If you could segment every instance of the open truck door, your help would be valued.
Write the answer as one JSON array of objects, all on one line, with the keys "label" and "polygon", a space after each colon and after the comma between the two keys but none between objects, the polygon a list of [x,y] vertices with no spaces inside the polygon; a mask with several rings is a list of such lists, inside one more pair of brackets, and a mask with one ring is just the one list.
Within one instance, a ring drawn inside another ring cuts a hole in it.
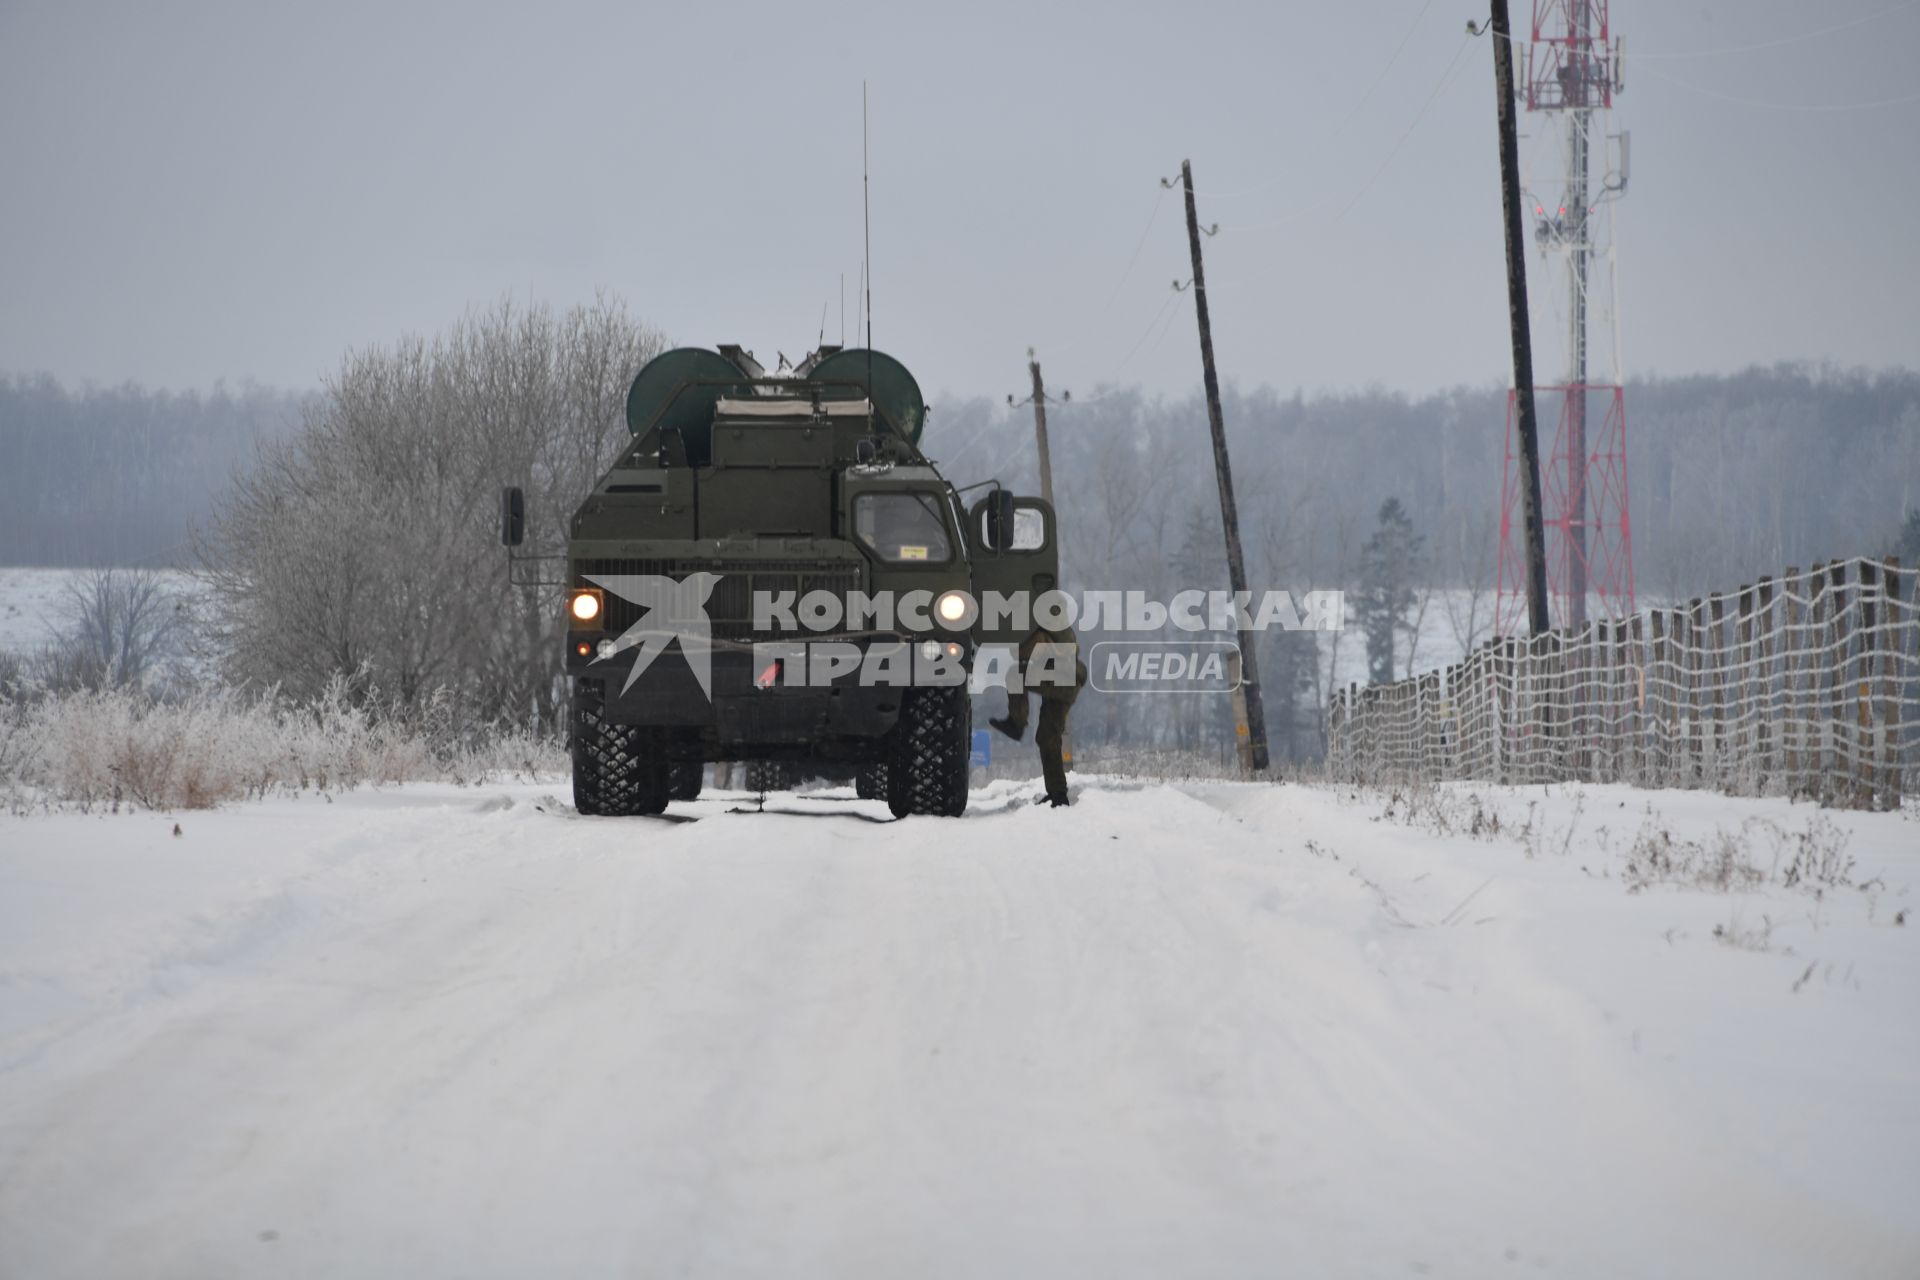
[{"label": "open truck door", "polygon": [[[1059,574],[1055,516],[1052,507],[1042,499],[1016,496],[1005,490],[995,490],[975,503],[968,513],[966,533],[974,595],[982,610],[975,633],[980,644],[1018,646],[1032,631],[1031,608],[1041,595],[1058,588]],[[1024,593],[1026,606],[1010,619],[1003,613],[996,618],[987,607],[989,593],[1009,599]]]}]

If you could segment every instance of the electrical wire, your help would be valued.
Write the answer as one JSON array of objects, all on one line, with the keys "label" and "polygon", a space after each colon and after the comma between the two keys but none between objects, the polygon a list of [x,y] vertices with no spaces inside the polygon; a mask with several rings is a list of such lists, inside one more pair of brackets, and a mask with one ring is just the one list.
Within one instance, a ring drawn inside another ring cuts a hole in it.
[{"label": "electrical wire", "polygon": [[1787,37],[1750,44],[1681,52],[1653,53],[1633,51],[1632,60],[1637,63],[1642,60],[1683,60],[1705,58],[1784,47],[1851,29],[1915,7],[1920,0],[1902,0],[1902,2],[1849,21]]},{"label": "electrical wire", "polygon": [[1149,219],[1123,272],[1106,304],[1106,309],[1111,309],[1139,259],[1155,224],[1169,188],[1163,186],[1158,188],[1156,198]]},{"label": "electrical wire", "polygon": [[[1447,88],[1471,38],[1464,36],[1433,90],[1370,176],[1333,217],[1335,222],[1344,217],[1384,173],[1395,156]],[[1334,197],[1326,196],[1273,219],[1257,223],[1221,223],[1221,231],[1260,231],[1293,224],[1331,204]]]},{"label": "electrical wire", "polygon": [[[1129,350],[1127,354],[1103,381],[1111,384],[1117,377],[1132,361],[1157,326],[1161,326],[1164,319],[1169,326],[1172,321],[1168,318],[1185,294],[1170,291],[1169,295],[1141,335]],[[1165,330],[1162,326],[1163,336]]]},{"label": "electrical wire", "polygon": [[[1328,140],[1338,140],[1384,81],[1431,7],[1433,0],[1426,0],[1400,37],[1388,59],[1380,66],[1372,80],[1343,116],[1327,134]],[[1262,186],[1235,192],[1196,192],[1196,198],[1215,199],[1234,199],[1267,193],[1285,185],[1287,180],[1283,179]]]},{"label": "electrical wire", "polygon": [[[1472,41],[1471,35],[1462,39],[1432,90],[1415,115],[1367,179],[1327,222],[1328,227],[1338,222],[1353,209],[1387,170],[1404,144],[1451,85],[1462,63],[1462,56]],[[1211,291],[1232,290],[1260,282],[1283,269],[1287,264],[1280,263],[1246,277],[1228,278],[1208,285]],[[1300,220],[1331,202],[1329,198],[1304,207],[1291,216],[1269,224],[1242,225],[1239,230],[1249,230]]]},{"label": "electrical wire", "polygon": [[1869,101],[1833,104],[1797,104],[1770,102],[1728,94],[1684,81],[1651,69],[1644,69],[1645,73],[1661,81],[1703,96],[1743,107],[1777,111],[1823,114],[1878,109],[1920,103],[1920,93]]},{"label": "electrical wire", "polygon": [[1414,117],[1389,150],[1377,168],[1362,186],[1334,216],[1334,221],[1338,221],[1358,203],[1384,173],[1402,147],[1451,83],[1462,57],[1472,40],[1472,36],[1463,38],[1435,87]]}]

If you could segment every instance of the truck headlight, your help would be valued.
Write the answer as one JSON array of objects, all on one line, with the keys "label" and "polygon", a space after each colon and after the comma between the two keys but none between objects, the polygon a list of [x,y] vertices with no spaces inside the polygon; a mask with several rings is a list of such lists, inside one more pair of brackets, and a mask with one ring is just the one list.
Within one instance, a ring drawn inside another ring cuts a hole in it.
[{"label": "truck headlight", "polygon": [[583,589],[574,591],[569,602],[569,613],[576,622],[591,623],[600,617],[602,610],[602,593],[596,589]]},{"label": "truck headlight", "polygon": [[967,592],[955,590],[943,593],[935,602],[934,612],[941,624],[950,629],[958,630],[970,627],[977,615],[977,605]]}]

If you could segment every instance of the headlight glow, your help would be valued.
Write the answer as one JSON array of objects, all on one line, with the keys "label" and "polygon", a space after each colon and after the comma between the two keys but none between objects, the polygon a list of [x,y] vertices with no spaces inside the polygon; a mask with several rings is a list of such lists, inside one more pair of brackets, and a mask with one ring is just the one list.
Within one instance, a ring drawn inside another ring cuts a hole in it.
[{"label": "headlight glow", "polygon": [[974,614],[974,603],[966,592],[956,590],[943,593],[935,602],[935,614],[942,623],[956,629],[970,625]]},{"label": "headlight glow", "polygon": [[570,613],[575,620],[582,622],[590,622],[599,617],[602,608],[600,594],[596,591],[580,591],[573,594],[569,605]]}]

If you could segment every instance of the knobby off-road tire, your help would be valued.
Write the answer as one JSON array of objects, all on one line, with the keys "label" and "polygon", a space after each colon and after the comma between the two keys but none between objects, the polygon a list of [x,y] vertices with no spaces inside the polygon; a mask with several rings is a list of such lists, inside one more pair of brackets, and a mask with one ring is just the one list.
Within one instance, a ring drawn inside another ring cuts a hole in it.
[{"label": "knobby off-road tire", "polygon": [[787,762],[758,760],[749,762],[746,767],[746,790],[762,793],[792,789],[799,782],[799,770],[797,766]]},{"label": "knobby off-road tire", "polygon": [[669,793],[671,800],[690,801],[698,798],[703,788],[704,778],[704,767],[701,761],[682,761],[671,764],[669,776],[670,780]]},{"label": "knobby off-road tire", "polygon": [[971,737],[971,702],[965,687],[909,689],[893,731],[886,783],[888,805],[895,818],[914,814],[955,817],[964,813],[968,798]]},{"label": "knobby off-road tire", "polygon": [[606,722],[599,697],[578,694],[574,695],[572,744],[573,787],[575,811],[582,815],[623,816],[657,815],[665,810],[669,796],[669,772],[667,764],[643,749],[638,729]]},{"label": "knobby off-road tire", "polygon": [[888,766],[884,760],[861,767],[856,776],[855,785],[857,797],[863,800],[885,800],[888,795]]}]

